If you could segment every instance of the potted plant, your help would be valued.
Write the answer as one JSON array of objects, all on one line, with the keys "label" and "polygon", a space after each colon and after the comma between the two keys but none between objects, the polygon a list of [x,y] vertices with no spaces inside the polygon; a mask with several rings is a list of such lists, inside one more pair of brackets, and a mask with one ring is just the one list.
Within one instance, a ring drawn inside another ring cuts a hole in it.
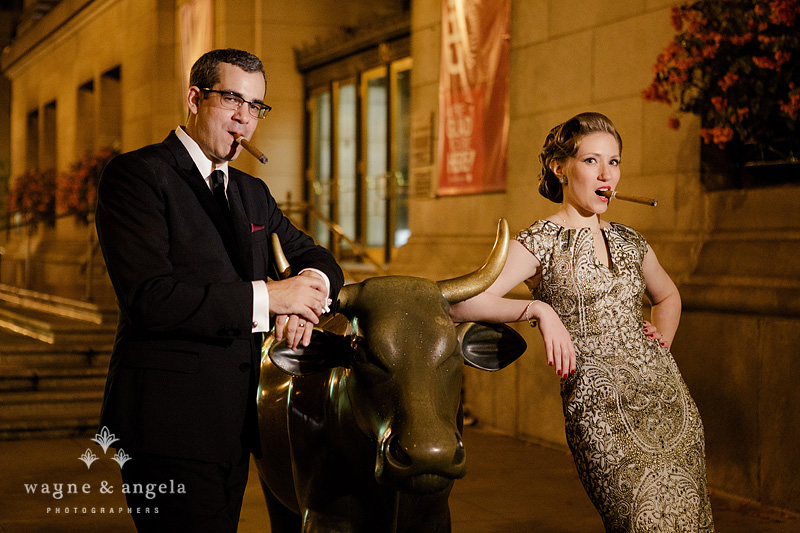
[{"label": "potted plant", "polygon": [[27,221],[33,224],[43,221],[52,225],[55,221],[55,201],[56,173],[53,169],[42,171],[35,169],[28,171],[21,175],[13,182],[8,195],[7,202],[9,214],[18,213],[23,216],[23,221]]},{"label": "potted plant", "polygon": [[[776,164],[797,164],[800,146],[800,0],[702,0],[671,8],[671,19],[676,35],[657,58],[652,82],[643,92],[644,100],[676,105],[676,112],[669,120],[669,127],[680,128],[679,113],[690,113],[700,117],[704,160],[726,158],[729,162],[727,171],[739,172],[739,181],[763,167],[774,173]],[[794,170],[793,179],[800,177]]]},{"label": "potted plant", "polygon": [[74,214],[80,219],[86,221],[89,214],[94,212],[97,195],[97,188],[102,172],[109,160],[119,153],[116,149],[106,147],[99,150],[95,153],[85,152],[82,158],[71,166],[68,172],[59,175],[55,192],[57,206],[59,214]]}]

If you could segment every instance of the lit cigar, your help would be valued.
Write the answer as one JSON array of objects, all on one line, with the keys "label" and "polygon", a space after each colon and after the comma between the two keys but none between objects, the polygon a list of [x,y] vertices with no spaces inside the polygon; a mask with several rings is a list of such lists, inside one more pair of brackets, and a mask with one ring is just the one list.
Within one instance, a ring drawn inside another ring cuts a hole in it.
[{"label": "lit cigar", "polygon": [[594,191],[599,195],[607,198],[643,204],[653,206],[657,206],[657,200],[655,199],[645,197],[619,194],[615,191],[609,190],[603,190],[601,191]]},{"label": "lit cigar", "polygon": [[268,160],[267,156],[257,148],[248,140],[238,133],[234,133],[234,137],[236,142],[238,143],[246,150],[259,160],[262,164],[266,164]]}]

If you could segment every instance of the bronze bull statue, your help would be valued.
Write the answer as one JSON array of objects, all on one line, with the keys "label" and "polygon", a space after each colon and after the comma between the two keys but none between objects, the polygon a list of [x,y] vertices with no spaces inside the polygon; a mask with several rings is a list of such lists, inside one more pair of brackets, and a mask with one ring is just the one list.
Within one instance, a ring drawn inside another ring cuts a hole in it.
[{"label": "bronze bull statue", "polygon": [[449,306],[478,294],[490,286],[502,270],[507,255],[508,226],[501,220],[496,243],[487,261],[479,270],[461,277],[438,282],[407,276],[376,277],[342,288],[337,309],[350,321],[347,336],[316,328],[310,346],[292,351],[270,337],[264,343],[258,398],[258,411],[263,457],[256,463],[267,502],[272,532],[450,532],[449,494],[455,480],[465,475],[466,456],[462,440],[461,386],[464,363],[490,372],[510,364],[526,350],[525,341],[508,326],[466,323],[455,326],[449,316]]}]

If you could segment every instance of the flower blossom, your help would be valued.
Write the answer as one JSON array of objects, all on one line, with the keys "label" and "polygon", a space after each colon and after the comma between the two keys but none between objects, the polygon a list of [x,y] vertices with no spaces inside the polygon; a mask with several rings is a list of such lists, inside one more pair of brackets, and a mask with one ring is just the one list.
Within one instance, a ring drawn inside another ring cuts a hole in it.
[{"label": "flower blossom", "polygon": [[792,120],[798,120],[800,117],[800,94],[793,94],[789,96],[789,101],[781,101],[780,106],[781,111],[785,114]]},{"label": "flower blossom", "polygon": [[771,9],[770,20],[777,25],[784,25],[789,27],[793,27],[800,12],[800,6],[796,0],[772,0],[770,3],[770,11]]},{"label": "flower blossom", "polygon": [[721,80],[719,80],[718,84],[723,91],[727,91],[731,87],[736,84],[739,79],[738,75],[732,72],[728,72]]}]

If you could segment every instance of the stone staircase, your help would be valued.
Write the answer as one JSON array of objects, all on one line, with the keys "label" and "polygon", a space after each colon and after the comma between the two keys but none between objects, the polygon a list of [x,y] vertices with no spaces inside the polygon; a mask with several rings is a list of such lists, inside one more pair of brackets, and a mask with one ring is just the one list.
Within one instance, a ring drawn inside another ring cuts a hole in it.
[{"label": "stone staircase", "polygon": [[116,310],[82,302],[7,286],[0,284],[0,440],[35,438],[52,438],[92,434],[96,432],[109,360],[115,332]]}]

